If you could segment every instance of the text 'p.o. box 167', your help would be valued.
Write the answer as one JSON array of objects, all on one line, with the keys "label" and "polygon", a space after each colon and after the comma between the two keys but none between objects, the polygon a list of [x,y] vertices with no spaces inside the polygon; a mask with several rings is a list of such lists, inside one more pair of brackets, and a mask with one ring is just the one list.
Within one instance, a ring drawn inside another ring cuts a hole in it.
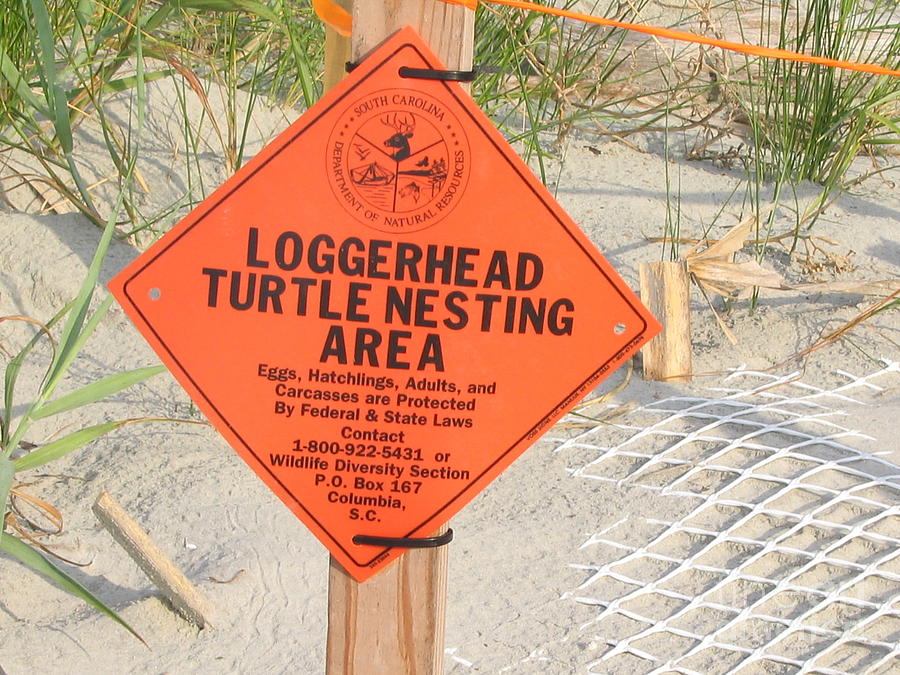
[{"label": "text 'p.o. box 167'", "polygon": [[132,320],[220,433],[357,580],[364,581],[406,549],[354,544],[354,536],[427,537],[466,504],[597,383],[659,331],[658,324],[462,89],[457,84],[400,77],[400,68],[438,68],[442,66],[412,29],[396,33],[342,82],[116,278],[110,287]]}]

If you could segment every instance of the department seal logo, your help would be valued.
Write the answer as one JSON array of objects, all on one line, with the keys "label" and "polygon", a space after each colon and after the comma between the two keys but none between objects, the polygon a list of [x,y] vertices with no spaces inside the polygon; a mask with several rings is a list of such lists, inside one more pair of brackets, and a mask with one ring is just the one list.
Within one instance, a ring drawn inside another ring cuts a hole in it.
[{"label": "department seal logo", "polygon": [[377,230],[388,232],[410,232],[424,229],[437,223],[453,209],[462,196],[470,174],[470,152],[465,133],[455,116],[440,102],[420,92],[400,88],[368,94],[351,105],[340,118],[329,140],[328,168],[329,182],[339,202],[359,221]]}]

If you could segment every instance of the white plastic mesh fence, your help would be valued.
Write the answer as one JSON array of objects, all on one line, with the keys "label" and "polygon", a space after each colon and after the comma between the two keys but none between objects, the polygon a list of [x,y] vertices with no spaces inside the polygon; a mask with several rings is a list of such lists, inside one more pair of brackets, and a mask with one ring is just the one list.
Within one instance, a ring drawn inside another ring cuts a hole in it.
[{"label": "white plastic mesh fence", "polygon": [[[689,508],[678,520],[627,517],[587,539],[580,549],[584,560],[571,566],[584,572],[586,579],[565,597],[598,610],[578,631],[594,641],[598,656],[587,668],[590,673],[819,673],[823,674],[900,673],[900,468],[881,458],[855,449],[847,443],[863,435],[837,423],[836,409],[862,405],[857,396],[897,386],[900,363],[886,362],[880,371],[860,378],[840,371],[843,383],[828,389],[803,384],[798,378],[737,369],[709,397],[671,397],[645,406],[628,415],[628,424],[600,424],[561,442],[556,450],[589,460],[571,470],[575,477],[641,487],[661,495],[678,496]],[[880,438],[891,437],[890,429],[881,429]]]}]

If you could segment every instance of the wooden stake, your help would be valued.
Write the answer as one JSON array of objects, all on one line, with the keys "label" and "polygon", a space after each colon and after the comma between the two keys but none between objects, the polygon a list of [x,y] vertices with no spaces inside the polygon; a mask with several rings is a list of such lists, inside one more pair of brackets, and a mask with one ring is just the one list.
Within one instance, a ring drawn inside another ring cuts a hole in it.
[{"label": "wooden stake", "polygon": [[[411,550],[364,584],[357,583],[332,557],[329,575],[328,611],[328,634],[326,652],[326,675],[436,675],[443,671],[444,630],[447,587],[448,547]],[[471,70],[474,39],[474,12],[462,6],[430,0],[385,0],[353,3],[353,34],[351,40],[351,58],[355,63],[397,30],[407,25],[414,27],[449,70]],[[446,532],[445,525],[436,534]]]},{"label": "wooden stake", "polygon": [[98,497],[93,507],[93,511],[100,522],[147,576],[160,590],[164,596],[184,618],[202,628],[211,625],[212,607],[206,599],[150,538],[148,534],[140,527],[108,493],[104,491]]},{"label": "wooden stake", "polygon": [[663,332],[643,347],[643,375],[645,380],[690,380],[692,368],[690,317],[689,277],[686,261],[640,263],[641,300],[663,325]]},{"label": "wooden stake", "polygon": [[[328,613],[328,635],[326,651],[326,675],[435,675],[442,672],[447,584],[448,546],[436,548],[411,550],[382,571],[362,584],[357,582],[332,557],[329,574]],[[435,534],[446,532],[445,526]]]},{"label": "wooden stake", "polygon": [[430,0],[369,0],[354,3],[353,11],[352,60],[358,61],[390,35],[407,25],[411,25],[450,70],[469,70],[472,66],[474,42],[474,12],[460,5]]},{"label": "wooden stake", "polygon": [[[326,93],[346,76],[346,64],[351,58],[350,38],[342,36],[333,29],[325,25],[325,51],[323,81],[323,88]],[[335,0],[338,5],[349,11],[352,10],[352,0]]]}]

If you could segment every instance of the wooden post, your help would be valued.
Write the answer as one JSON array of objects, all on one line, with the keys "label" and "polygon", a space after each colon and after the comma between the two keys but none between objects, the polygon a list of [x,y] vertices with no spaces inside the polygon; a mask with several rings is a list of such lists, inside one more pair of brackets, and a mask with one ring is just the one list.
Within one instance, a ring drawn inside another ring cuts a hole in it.
[{"label": "wooden post", "polygon": [[[328,634],[326,652],[326,675],[436,675],[443,671],[444,628],[447,585],[448,549],[444,547],[412,550],[363,584],[358,583],[332,557],[329,575],[328,611]],[[407,25],[414,27],[449,69],[471,70],[474,39],[474,12],[464,7],[434,0],[383,0],[353,2],[353,34],[351,40],[351,59],[356,62],[397,30]]]},{"label": "wooden post", "polygon": [[642,263],[640,269],[641,300],[663,325],[663,332],[643,347],[643,375],[645,380],[690,380],[692,369],[690,315],[689,276],[686,261]]},{"label": "wooden post", "polygon": [[[436,675],[442,672],[447,584],[448,547],[410,550],[380,573],[360,585],[332,557],[329,573],[328,610],[328,634],[326,650],[326,675],[402,675],[409,674]],[[445,532],[447,527],[442,527],[437,534]]]},{"label": "wooden post", "polygon": [[469,70],[472,66],[474,42],[474,12],[460,5],[442,2],[438,0],[367,0],[354,3],[353,11],[352,58],[355,62],[360,59],[390,35],[406,25],[412,26],[449,69],[460,70]]},{"label": "wooden post", "polygon": [[[345,67],[351,56],[350,38],[341,35],[326,24],[325,29],[325,50],[323,80],[323,88],[325,93],[342,80],[346,73]],[[335,0],[338,5],[349,11],[352,10],[352,0]]]}]

